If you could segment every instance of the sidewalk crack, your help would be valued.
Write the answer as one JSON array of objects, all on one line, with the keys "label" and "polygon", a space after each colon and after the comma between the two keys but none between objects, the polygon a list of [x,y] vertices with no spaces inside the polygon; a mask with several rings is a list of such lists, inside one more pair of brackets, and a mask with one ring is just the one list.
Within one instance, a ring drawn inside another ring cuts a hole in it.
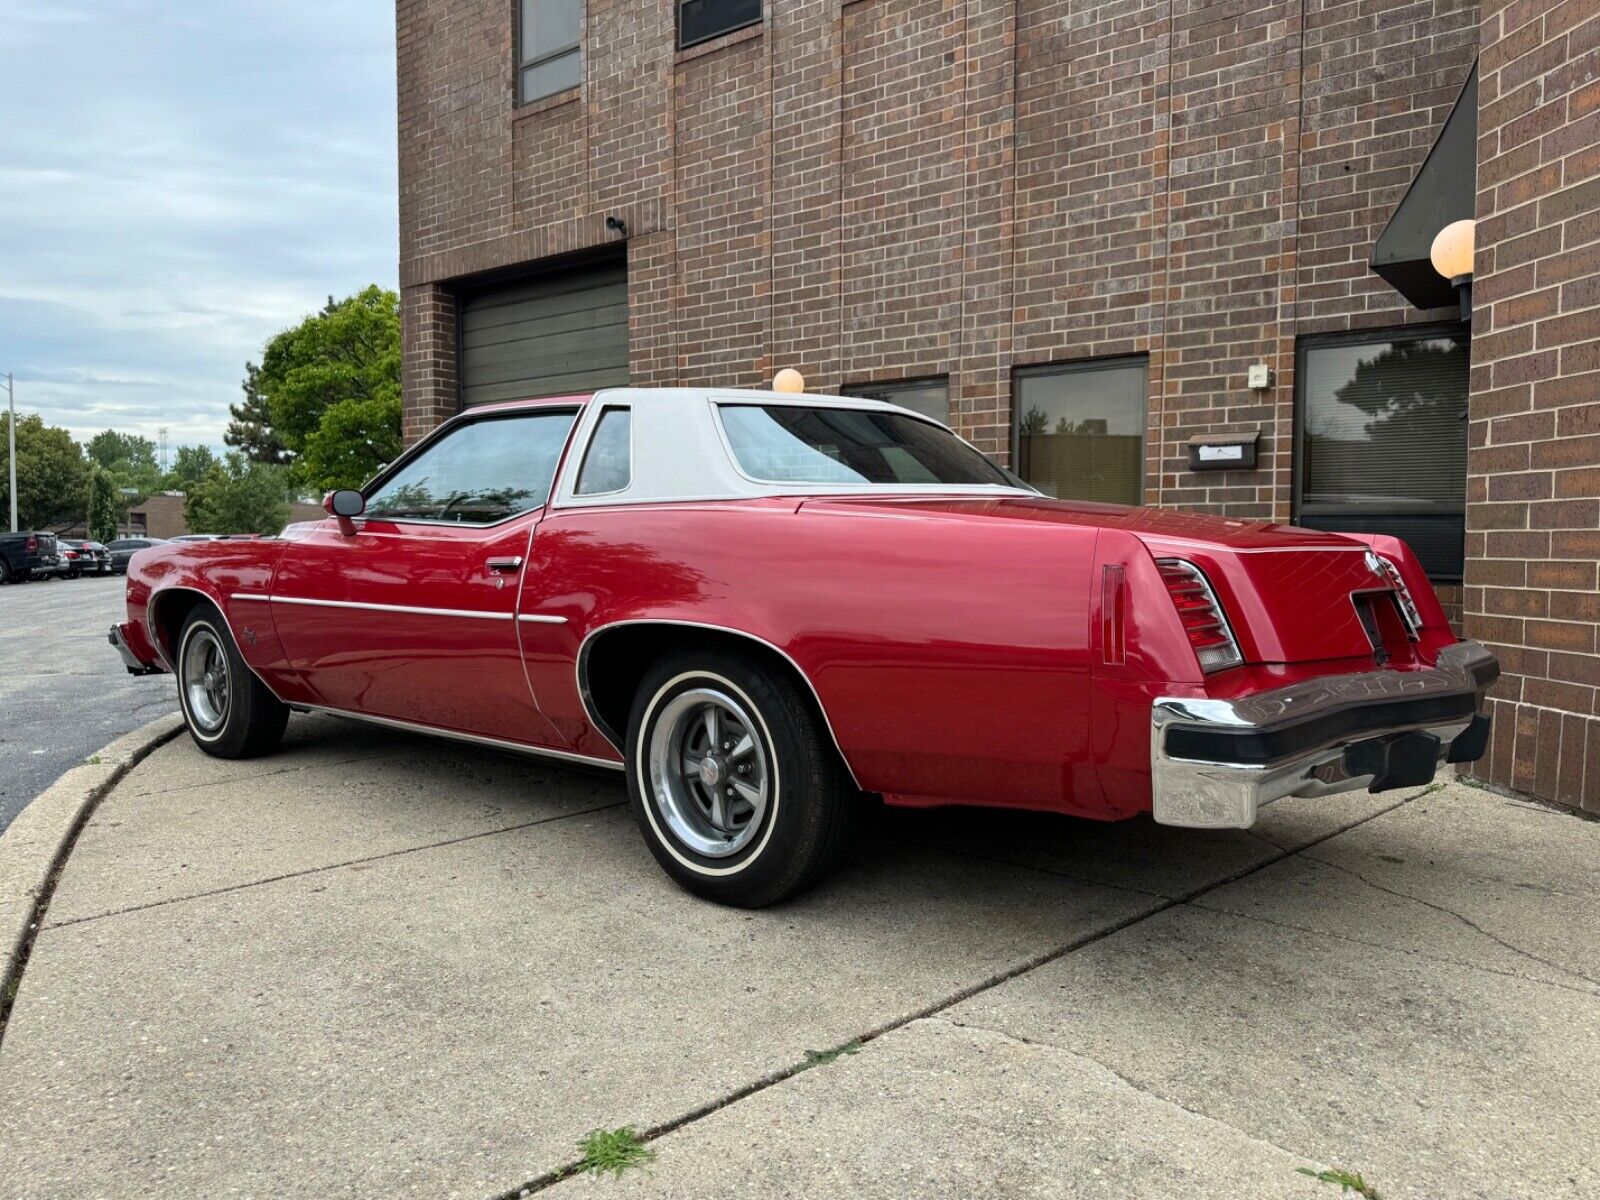
[{"label": "sidewalk crack", "polygon": [[362,864],[370,863],[504,834],[559,821],[624,807],[626,802],[619,801],[448,839],[439,842],[402,848],[378,854],[356,858],[180,896],[174,896],[99,913],[44,924],[39,931],[57,930],[114,917],[231,893]]},{"label": "sidewalk crack", "polygon": [[1207,913],[1229,916],[1299,933],[1328,938],[1349,944],[1386,951],[1538,985],[1565,990],[1588,997],[1600,997],[1600,987],[1594,988],[1529,975],[1411,948],[1399,947],[1251,913],[1191,901],[1187,906]]},{"label": "sidewalk crack", "polygon": [[1470,918],[1448,907],[1407,892],[1380,884],[1352,868],[1319,856],[1307,854],[1306,858],[1347,874],[1379,892],[1397,898],[1411,901],[1451,918],[1498,945],[1527,960],[1547,967],[1569,977],[1600,987],[1600,981],[1581,972],[1550,960],[1511,942],[1490,931]]},{"label": "sidewalk crack", "polygon": [[1079,1050],[1066,1047],[1053,1042],[1028,1038],[993,1026],[952,1020],[946,1016],[929,1018],[954,1028],[976,1030],[1016,1043],[1063,1055],[1100,1071],[1125,1088],[1199,1121],[1228,1130],[1241,1136],[1250,1142],[1302,1162],[1316,1161],[1316,1156],[1285,1147],[1257,1133],[1191,1107],[1151,1086],[1142,1083],[1102,1061]]}]

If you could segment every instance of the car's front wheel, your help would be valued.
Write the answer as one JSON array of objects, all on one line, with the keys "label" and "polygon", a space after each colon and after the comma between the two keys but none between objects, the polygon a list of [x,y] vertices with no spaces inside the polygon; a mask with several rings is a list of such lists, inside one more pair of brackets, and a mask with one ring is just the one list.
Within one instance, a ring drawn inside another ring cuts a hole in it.
[{"label": "car's front wheel", "polygon": [[180,633],[176,657],[179,698],[186,724],[195,743],[208,754],[224,758],[247,758],[266,753],[276,746],[284,731],[289,711],[246,666],[219,611],[209,604],[200,604],[186,617]]},{"label": "car's front wheel", "polygon": [[709,650],[670,655],[651,669],[635,697],[627,737],[629,792],[636,820],[659,864],[685,889],[711,900],[743,907],[761,907],[784,900],[814,883],[837,861],[849,843],[860,802],[810,696],[787,674],[723,652]]}]

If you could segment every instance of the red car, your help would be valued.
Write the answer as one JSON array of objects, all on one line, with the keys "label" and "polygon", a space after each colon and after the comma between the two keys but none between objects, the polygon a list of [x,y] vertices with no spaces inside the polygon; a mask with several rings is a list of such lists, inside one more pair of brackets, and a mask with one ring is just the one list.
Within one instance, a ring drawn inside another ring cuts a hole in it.
[{"label": "red car", "polygon": [[898,805],[983,804],[1202,827],[1248,827],[1268,799],[1425,784],[1440,763],[1478,759],[1489,733],[1481,702],[1499,667],[1479,644],[1456,640],[1419,564],[1400,540],[1044,498],[937,423],[895,406],[862,399],[708,389],[622,390],[474,408],[447,422],[362,489],[329,494],[324,521],[291,526],[278,538],[168,544],[140,552],[128,568],[128,621],[110,632],[131,671],[174,671],[192,738],[210,754],[234,758],[271,750],[292,710],[321,711],[624,771],[637,821],[655,857],[682,886],[742,906],[774,903],[813,882],[845,847],[864,792]]}]

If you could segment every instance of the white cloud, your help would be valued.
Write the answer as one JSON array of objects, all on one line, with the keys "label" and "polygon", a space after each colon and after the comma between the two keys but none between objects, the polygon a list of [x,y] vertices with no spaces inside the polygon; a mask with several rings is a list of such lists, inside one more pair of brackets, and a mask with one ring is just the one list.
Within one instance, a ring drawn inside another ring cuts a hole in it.
[{"label": "white cloud", "polygon": [[271,4],[213,0],[201,6],[143,0],[0,0],[0,113],[0,304],[0,369],[17,373],[19,406],[86,436],[104,427],[218,445],[247,362],[266,339],[326,301],[374,282],[395,285],[393,6],[357,0],[279,0]]}]

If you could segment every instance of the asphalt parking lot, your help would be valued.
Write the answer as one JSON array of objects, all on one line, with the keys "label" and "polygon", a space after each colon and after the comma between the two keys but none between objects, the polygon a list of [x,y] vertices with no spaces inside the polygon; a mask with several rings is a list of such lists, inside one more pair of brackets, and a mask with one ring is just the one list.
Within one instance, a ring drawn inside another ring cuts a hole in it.
[{"label": "asphalt parking lot", "polygon": [[105,638],[110,624],[123,618],[124,578],[115,575],[0,586],[0,831],[4,830],[23,807],[66,770],[116,737],[167,711],[175,711],[177,702],[170,676],[132,677]]}]

